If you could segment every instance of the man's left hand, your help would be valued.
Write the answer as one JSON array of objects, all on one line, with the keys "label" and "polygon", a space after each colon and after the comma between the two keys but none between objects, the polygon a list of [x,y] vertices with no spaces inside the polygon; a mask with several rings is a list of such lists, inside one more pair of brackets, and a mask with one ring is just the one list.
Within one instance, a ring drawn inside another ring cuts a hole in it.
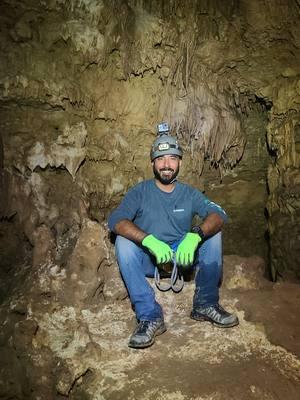
[{"label": "man's left hand", "polygon": [[179,245],[176,252],[176,261],[178,265],[187,266],[192,265],[194,261],[194,254],[196,249],[201,242],[202,240],[201,238],[198,234],[194,233],[187,233],[185,237]]}]

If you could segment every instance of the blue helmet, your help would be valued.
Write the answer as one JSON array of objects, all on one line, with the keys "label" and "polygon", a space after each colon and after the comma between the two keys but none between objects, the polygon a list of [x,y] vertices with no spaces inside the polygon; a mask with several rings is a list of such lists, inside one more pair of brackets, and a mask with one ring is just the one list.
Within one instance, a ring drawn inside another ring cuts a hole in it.
[{"label": "blue helmet", "polygon": [[167,123],[163,123],[158,125],[158,133],[159,135],[154,142],[151,149],[150,155],[151,161],[158,157],[165,155],[175,155],[181,158],[183,154],[182,149],[179,144],[176,137],[169,135],[169,127]]}]

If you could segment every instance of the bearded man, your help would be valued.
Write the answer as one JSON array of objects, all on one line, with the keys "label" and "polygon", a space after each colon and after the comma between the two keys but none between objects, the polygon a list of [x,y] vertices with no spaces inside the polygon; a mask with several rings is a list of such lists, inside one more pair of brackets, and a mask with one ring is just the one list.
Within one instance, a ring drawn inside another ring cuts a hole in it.
[{"label": "bearded man", "polygon": [[[190,317],[198,321],[208,321],[219,327],[232,327],[239,324],[237,316],[226,311],[219,305],[219,289],[222,273],[222,244],[221,229],[227,218],[225,211],[198,190],[177,180],[183,153],[176,137],[169,135],[168,124],[161,124],[162,130],[152,146],[150,154],[154,178],[139,183],[128,191],[120,205],[111,214],[108,221],[109,229],[116,234],[115,250],[120,271],[128,292],[137,320],[137,325],[129,340],[129,348],[144,348],[153,345],[156,336],[166,331],[162,308],[155,298],[155,292],[146,278],[153,277],[156,265],[170,262],[175,256],[177,265],[183,268],[191,267],[195,268],[195,289]],[[195,214],[201,218],[201,225],[192,228],[192,221]]]}]

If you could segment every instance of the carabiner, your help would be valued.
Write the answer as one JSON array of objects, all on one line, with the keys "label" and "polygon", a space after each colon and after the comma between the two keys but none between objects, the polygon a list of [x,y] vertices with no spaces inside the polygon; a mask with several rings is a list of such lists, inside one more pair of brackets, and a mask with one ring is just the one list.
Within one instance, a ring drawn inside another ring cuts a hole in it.
[{"label": "carabiner", "polygon": [[173,267],[169,284],[162,285],[160,282],[160,276],[159,271],[157,265],[155,268],[154,275],[156,287],[160,290],[164,292],[169,290],[171,289],[176,293],[178,293],[183,289],[184,283],[183,275],[180,272],[177,267],[176,258],[176,254],[174,251],[172,260],[173,262]]}]

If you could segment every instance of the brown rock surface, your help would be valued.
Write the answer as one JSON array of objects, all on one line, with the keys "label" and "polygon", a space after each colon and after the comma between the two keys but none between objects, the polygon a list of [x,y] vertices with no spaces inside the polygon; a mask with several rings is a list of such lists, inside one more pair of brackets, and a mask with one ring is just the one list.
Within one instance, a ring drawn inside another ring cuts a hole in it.
[{"label": "brown rock surface", "polygon": [[223,276],[224,286],[228,289],[258,289],[270,286],[270,282],[266,279],[264,277],[266,270],[265,262],[262,258],[258,256],[254,256],[246,258],[234,255],[228,255],[224,257],[223,264]]},{"label": "brown rock surface", "polygon": [[[300,1],[262,0],[202,1],[160,0],[79,0],[61,1],[3,0],[0,5],[0,301],[1,330],[0,335],[0,397],[6,399],[147,399],[188,400],[299,399],[299,287],[293,282],[299,277],[300,239],[299,169],[300,165]],[[168,330],[151,349],[138,352],[127,348],[127,338],[134,325],[134,319],[115,261],[104,221],[131,185],[152,176],[149,154],[150,145],[155,137],[155,125],[162,120],[169,121],[184,147],[184,158],[180,178],[200,189],[227,210],[230,219],[224,231],[225,267],[223,291],[224,304],[239,314],[241,325],[227,332],[188,319],[193,286],[189,282],[181,294],[158,294],[166,311]],[[262,259],[277,284],[272,284],[261,277],[264,269]]]},{"label": "brown rock surface", "polygon": [[[45,223],[50,229],[64,214],[65,192],[84,198],[90,218],[102,222],[131,185],[152,175],[148,159],[150,145],[154,137],[154,127],[161,119],[168,120],[184,145],[185,154],[181,177],[188,182],[204,190],[228,210],[231,224],[227,229],[229,234],[225,240],[225,252],[249,256],[248,247],[266,259],[270,253],[273,279],[289,270],[298,275],[299,209],[298,193],[299,147],[299,4],[295,1],[233,1],[222,4],[218,1],[190,1],[188,6],[182,1],[113,2],[105,1],[38,2],[33,6],[30,0],[21,3],[15,0],[1,2],[1,48],[3,56],[0,68],[0,155],[2,199],[1,212],[4,218],[16,213],[15,222],[19,223],[29,240],[36,227]],[[290,233],[291,242],[280,237],[283,224]],[[77,205],[73,201],[72,206],[78,224]],[[270,252],[265,241],[267,229]],[[237,240],[242,229],[244,240]],[[65,223],[70,227],[73,223],[68,219]],[[57,195],[51,195],[54,187]],[[26,199],[28,206],[22,207]]]},{"label": "brown rock surface", "polygon": [[[84,294],[90,292],[90,282],[83,280],[87,276],[95,282],[99,272],[106,276],[103,292],[105,300],[94,302],[78,299],[76,292],[67,306],[62,301],[66,296],[67,275],[55,267],[40,267],[35,271],[29,272],[30,278],[23,286],[22,291],[16,291],[10,303],[4,303],[0,309],[3,326],[0,336],[0,351],[2,356],[0,366],[0,395],[4,398],[53,399],[62,396],[72,399],[179,399],[219,399],[223,400],[274,399],[285,397],[297,400],[300,386],[300,352],[298,340],[300,329],[298,318],[300,289],[299,285],[286,283],[276,284],[264,281],[262,259],[256,256],[245,258],[233,255],[225,258],[224,283],[221,290],[221,304],[227,309],[238,314],[240,325],[231,329],[220,329],[208,323],[189,319],[194,287],[193,282],[186,282],[183,290],[179,293],[156,291],[158,300],[162,304],[168,331],[158,338],[151,348],[140,350],[130,349],[126,344],[135,324],[134,314],[131,309],[129,299],[122,300],[117,289],[112,296],[110,279],[119,280],[112,285],[121,288],[121,278],[113,273],[112,277],[103,270],[112,267],[101,264],[102,272],[91,268],[88,275],[84,270],[78,272],[77,280]],[[78,251],[83,236],[99,229],[93,222],[85,225],[74,251]],[[94,267],[95,257],[86,257],[85,268]],[[34,290],[28,287],[28,282],[34,286]],[[243,275],[235,269],[242,268]]]}]

